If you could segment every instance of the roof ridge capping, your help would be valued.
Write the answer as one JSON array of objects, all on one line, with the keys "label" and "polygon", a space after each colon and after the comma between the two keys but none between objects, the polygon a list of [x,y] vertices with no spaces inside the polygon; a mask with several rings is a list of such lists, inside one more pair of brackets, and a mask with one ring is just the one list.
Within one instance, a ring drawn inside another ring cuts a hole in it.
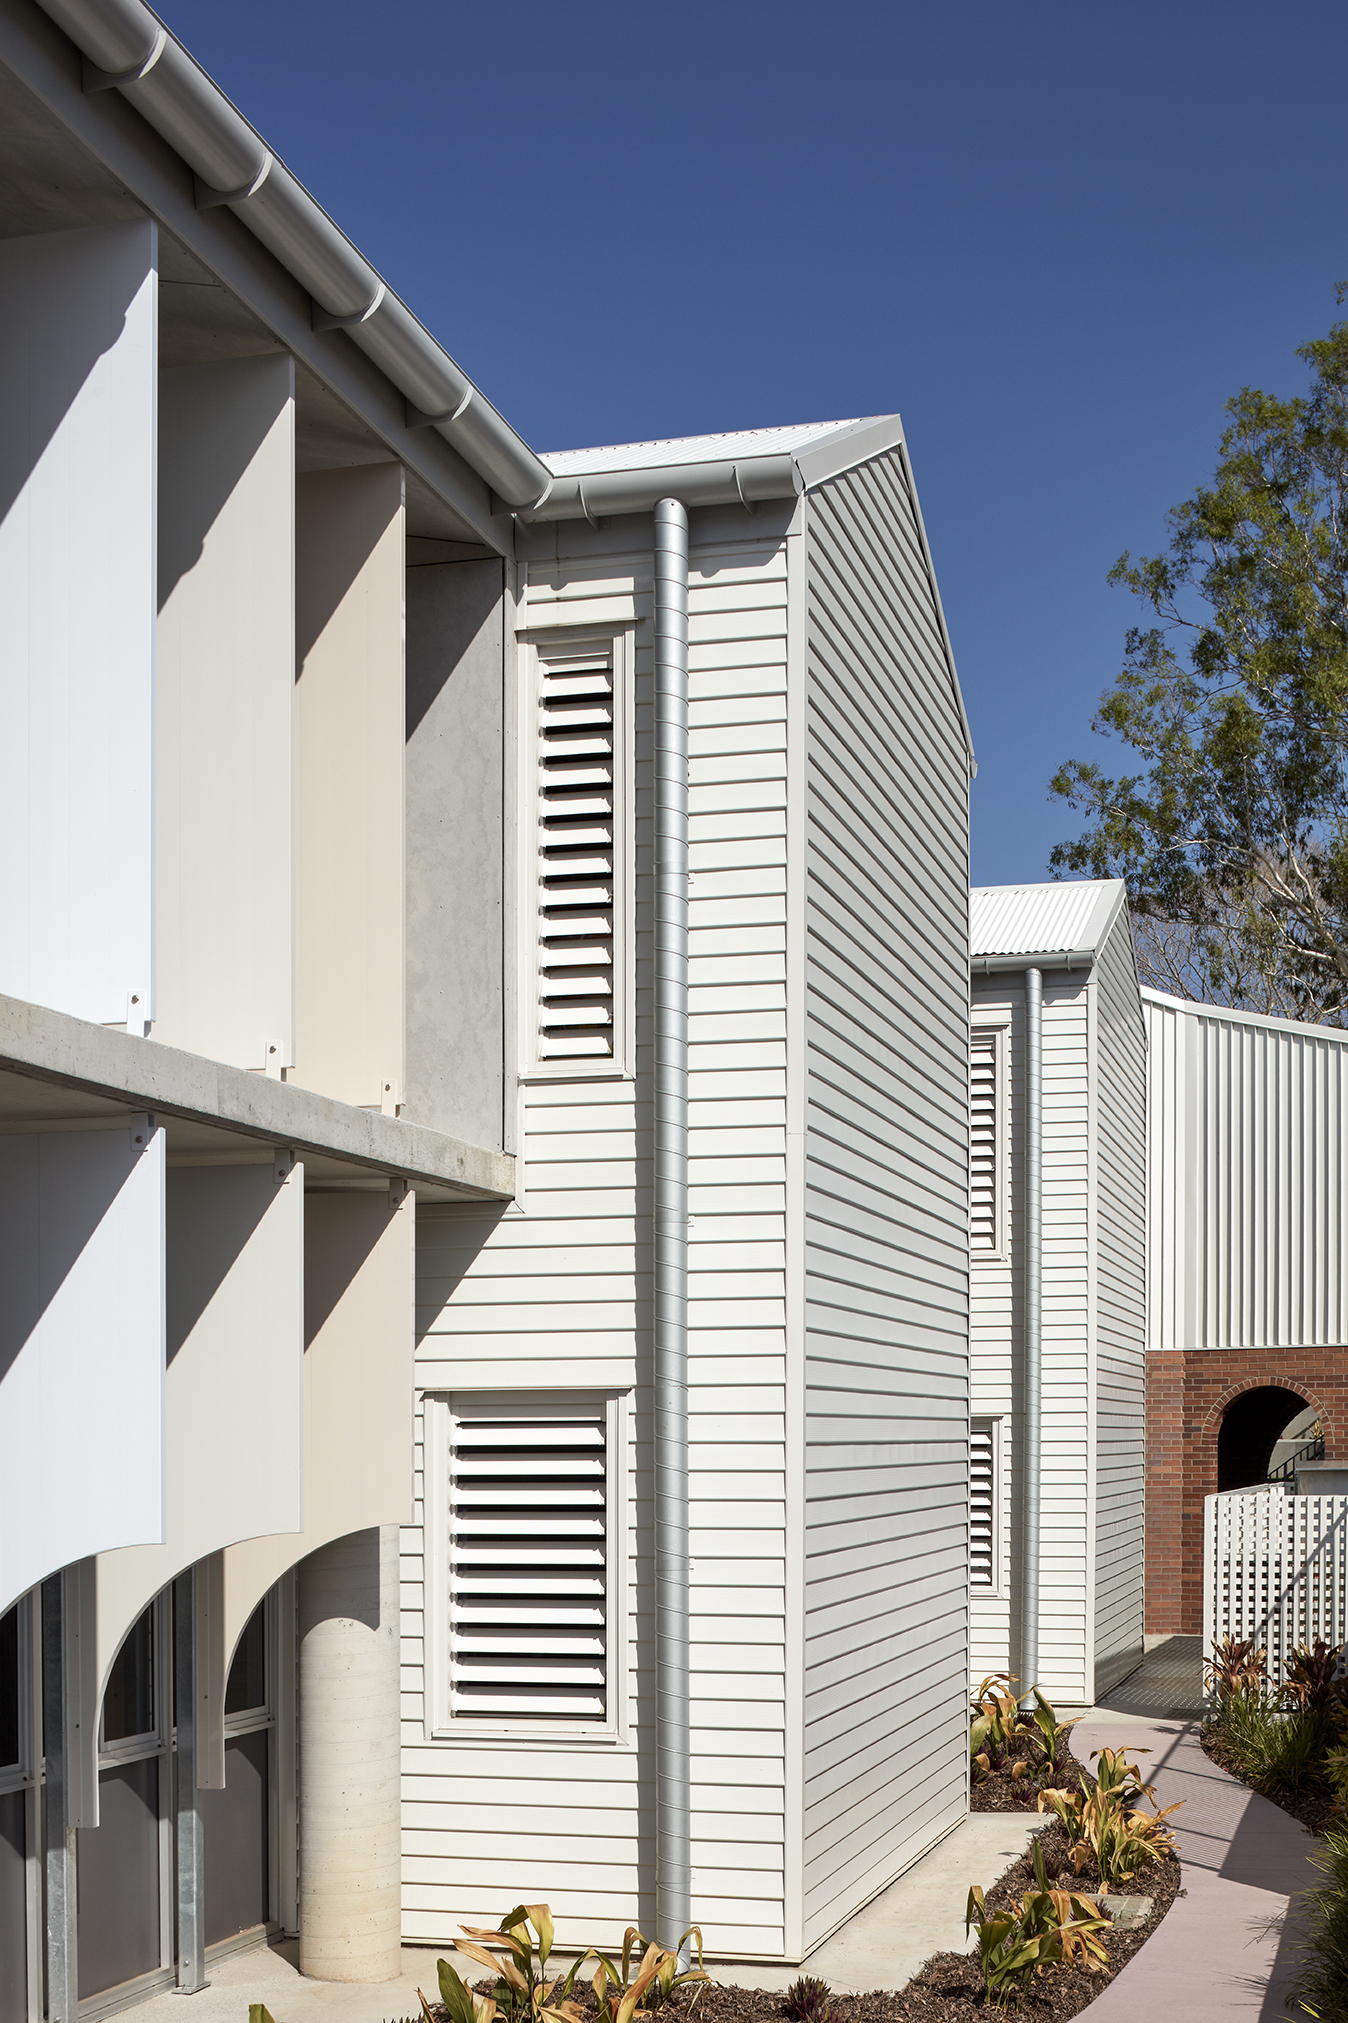
[{"label": "roof ridge capping", "polygon": [[970,950],[972,967],[979,972],[1036,966],[1087,967],[1093,963],[1127,904],[1124,880],[1059,881],[970,888]]}]

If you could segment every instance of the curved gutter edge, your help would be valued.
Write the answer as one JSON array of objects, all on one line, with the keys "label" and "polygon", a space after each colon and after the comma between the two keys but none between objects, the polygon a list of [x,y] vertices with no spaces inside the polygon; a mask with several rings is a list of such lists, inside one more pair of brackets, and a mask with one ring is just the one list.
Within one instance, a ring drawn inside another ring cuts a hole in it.
[{"label": "curved gutter edge", "polygon": [[396,295],[147,5],[141,0],[38,0],[43,9],[82,52],[85,92],[116,88],[193,170],[198,210],[226,205],[307,291],[314,302],[315,329],[342,327],[409,402],[409,425],[431,425],[447,440],[510,510],[539,506],[554,483],[548,469]]},{"label": "curved gutter edge", "polygon": [[526,525],[584,518],[593,524],[602,517],[651,512],[662,499],[674,498],[687,508],[739,504],[751,513],[757,503],[797,497],[804,487],[800,471],[792,455],[778,455],[738,460],[646,467],[625,471],[554,477],[547,498],[517,515]]}]

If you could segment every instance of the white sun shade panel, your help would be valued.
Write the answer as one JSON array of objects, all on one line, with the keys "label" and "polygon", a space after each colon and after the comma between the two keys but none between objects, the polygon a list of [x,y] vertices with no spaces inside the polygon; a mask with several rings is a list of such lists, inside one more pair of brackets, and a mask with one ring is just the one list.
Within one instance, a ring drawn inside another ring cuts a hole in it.
[{"label": "white sun shade panel", "polygon": [[991,1588],[994,1584],[995,1494],[995,1457],[993,1424],[989,1421],[973,1421],[970,1431],[970,1581],[974,1588]]},{"label": "white sun shade panel", "polygon": [[997,1048],[995,1035],[974,1035],[971,1044],[970,1095],[970,1239],[973,1252],[996,1250],[999,1242],[997,1188]]},{"label": "white sun shade panel", "polygon": [[540,661],[540,785],[539,1050],[542,1061],[614,1057],[614,920],[617,837],[614,678],[611,652],[594,652]]},{"label": "white sun shade panel", "polygon": [[607,1709],[606,1621],[608,1532],[605,1404],[592,1403],[498,1406],[455,1403],[450,1419],[450,1714],[456,1718],[602,1721]]}]

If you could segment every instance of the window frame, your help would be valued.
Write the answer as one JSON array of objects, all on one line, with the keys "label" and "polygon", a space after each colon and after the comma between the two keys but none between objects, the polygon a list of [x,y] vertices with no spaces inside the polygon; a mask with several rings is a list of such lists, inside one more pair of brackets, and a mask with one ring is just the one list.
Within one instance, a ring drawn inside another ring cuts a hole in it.
[{"label": "window frame", "polygon": [[1003,1413],[975,1411],[970,1412],[970,1508],[972,1512],[972,1440],[974,1427],[987,1428],[991,1447],[991,1579],[986,1583],[974,1582],[972,1562],[972,1518],[970,1522],[969,1553],[969,1582],[971,1598],[1004,1599],[1003,1510]]},{"label": "window frame", "polygon": [[[969,1071],[971,1079],[974,1043],[992,1040],[994,1085],[994,1132],[993,1209],[996,1240],[991,1247],[974,1249],[972,1241],[972,1211],[970,1215],[970,1261],[985,1263],[1006,1263],[1010,1256],[1010,1089],[1010,1022],[1007,1017],[981,1018],[975,1013],[971,1016],[969,1038]],[[972,1191],[972,1113],[970,1109],[969,1166],[970,1185]]]},{"label": "window frame", "polygon": [[[560,1741],[610,1746],[629,1743],[628,1621],[627,1616],[630,1392],[591,1387],[550,1387],[518,1392],[458,1386],[422,1393],[424,1609],[424,1731],[428,1740],[478,1742],[488,1739],[555,1747]],[[524,1407],[535,1409],[591,1404],[604,1406],[606,1459],[605,1558],[605,1716],[603,1721],[530,1719],[519,1716],[490,1720],[450,1712],[452,1611],[449,1584],[450,1445],[455,1400],[481,1407]]]},{"label": "window frame", "polygon": [[[635,1079],[635,835],[635,625],[629,622],[605,625],[545,626],[517,632],[518,685],[521,698],[517,802],[523,846],[520,850],[518,973],[525,987],[519,993],[518,1078],[521,1084]],[[550,658],[565,659],[586,653],[609,652],[612,670],[614,776],[613,1005],[613,1049],[610,1057],[543,1058],[540,1048],[540,755],[542,670]]]}]

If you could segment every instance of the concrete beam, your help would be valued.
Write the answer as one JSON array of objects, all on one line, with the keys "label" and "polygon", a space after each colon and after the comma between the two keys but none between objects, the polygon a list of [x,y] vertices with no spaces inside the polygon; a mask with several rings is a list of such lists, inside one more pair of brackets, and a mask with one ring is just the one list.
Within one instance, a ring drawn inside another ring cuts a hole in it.
[{"label": "concrete beam", "polygon": [[319,1156],[475,1199],[510,1200],[514,1193],[514,1160],[509,1154],[471,1144],[406,1120],[337,1102],[297,1085],[233,1067],[10,997],[0,996],[0,1069],[144,1110],[218,1127],[273,1146],[293,1148],[300,1157]]}]

